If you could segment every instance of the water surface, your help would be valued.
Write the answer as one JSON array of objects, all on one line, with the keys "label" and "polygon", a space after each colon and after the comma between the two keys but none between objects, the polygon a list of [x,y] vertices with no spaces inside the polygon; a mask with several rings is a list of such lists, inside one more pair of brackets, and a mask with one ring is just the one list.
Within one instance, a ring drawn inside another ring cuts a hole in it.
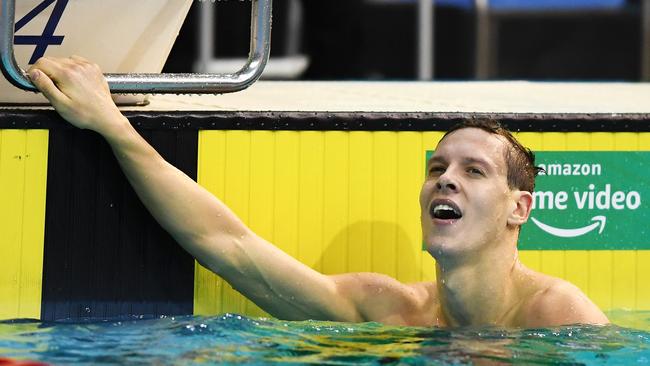
[{"label": "water surface", "polygon": [[132,318],[106,321],[46,322],[19,320],[0,322],[0,356],[38,361],[59,365],[194,365],[244,363],[253,364],[281,363],[285,364],[374,365],[422,365],[503,364],[610,365],[650,364],[650,312],[627,312],[621,311],[608,314],[617,325],[601,326],[580,326],[519,330],[506,330],[494,328],[472,328],[449,330],[430,328],[384,326],[377,323],[354,324],[310,321],[290,322],[267,319],[253,319],[231,314],[215,317],[166,317],[154,319]]}]

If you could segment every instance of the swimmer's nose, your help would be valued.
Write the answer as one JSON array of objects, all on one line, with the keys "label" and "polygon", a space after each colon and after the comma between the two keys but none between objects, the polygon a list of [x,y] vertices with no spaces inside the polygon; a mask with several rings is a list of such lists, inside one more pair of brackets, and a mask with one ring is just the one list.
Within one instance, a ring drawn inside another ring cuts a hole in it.
[{"label": "swimmer's nose", "polygon": [[457,185],[450,179],[445,175],[444,175],[440,177],[436,183],[436,188],[440,191],[447,191],[456,192],[457,190]]}]

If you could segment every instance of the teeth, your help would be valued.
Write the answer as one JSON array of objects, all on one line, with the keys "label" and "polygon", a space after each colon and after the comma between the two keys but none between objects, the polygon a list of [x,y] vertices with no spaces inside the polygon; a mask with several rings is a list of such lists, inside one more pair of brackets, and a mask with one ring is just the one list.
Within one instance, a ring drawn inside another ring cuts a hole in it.
[{"label": "teeth", "polygon": [[454,212],[457,213],[455,209],[450,206],[444,204],[440,204],[434,207],[434,213],[438,213],[440,211],[445,210],[449,210]]}]

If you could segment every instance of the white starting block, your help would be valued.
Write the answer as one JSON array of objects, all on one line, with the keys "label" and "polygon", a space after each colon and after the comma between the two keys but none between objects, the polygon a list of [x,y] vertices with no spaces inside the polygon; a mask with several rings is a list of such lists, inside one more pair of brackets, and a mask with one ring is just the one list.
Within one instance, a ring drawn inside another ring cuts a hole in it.
[{"label": "white starting block", "polygon": [[[60,57],[79,55],[99,64],[105,73],[160,73],[192,3],[192,0],[22,0],[16,2],[14,50],[17,64],[25,70],[39,57],[44,55]],[[0,104],[39,104],[48,102],[42,95],[21,90],[12,85],[4,78],[0,78]],[[124,95],[116,97],[118,103],[131,104],[145,102],[145,96]]]}]

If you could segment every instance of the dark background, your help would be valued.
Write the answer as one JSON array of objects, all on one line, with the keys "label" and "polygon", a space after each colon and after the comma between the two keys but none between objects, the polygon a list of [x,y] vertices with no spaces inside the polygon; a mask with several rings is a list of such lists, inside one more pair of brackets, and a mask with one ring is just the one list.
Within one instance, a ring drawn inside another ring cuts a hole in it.
[{"label": "dark background", "polygon": [[[500,18],[499,25],[498,70],[495,79],[586,80],[617,80],[632,81],[640,79],[640,6],[638,0],[630,0],[624,9],[603,13],[545,14],[528,14]],[[310,65],[302,79],[311,80],[371,79],[376,80],[411,79],[416,78],[416,6],[412,3],[378,5],[359,0],[331,0],[323,1],[307,0],[303,2],[304,12],[301,50],[310,57]],[[474,75],[475,16],[471,10],[437,6],[435,36],[436,58],[435,79],[472,79]],[[220,57],[246,56],[249,43],[250,1],[216,2],[217,26],[216,54]],[[195,2],[182,29],[165,67],[165,72],[192,72],[197,48],[197,8],[199,3]],[[274,0],[272,55],[283,55],[287,5],[285,0]]]}]

